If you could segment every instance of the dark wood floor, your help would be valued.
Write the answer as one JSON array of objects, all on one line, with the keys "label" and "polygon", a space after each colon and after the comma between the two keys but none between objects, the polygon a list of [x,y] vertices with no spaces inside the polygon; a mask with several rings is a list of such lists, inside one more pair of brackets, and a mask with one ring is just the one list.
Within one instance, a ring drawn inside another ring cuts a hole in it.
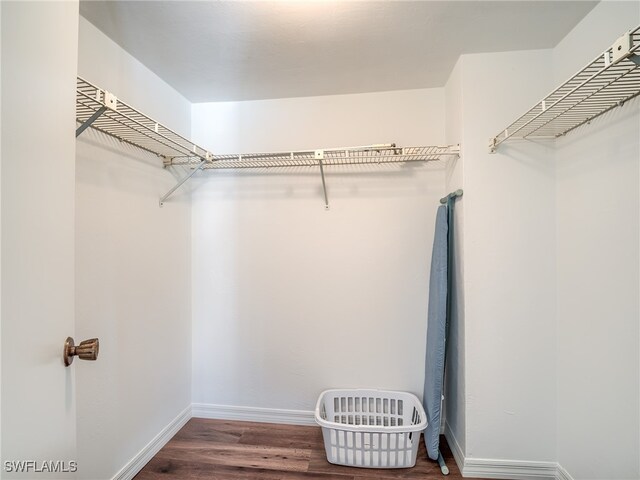
[{"label": "dark wood floor", "polygon": [[462,478],[444,438],[441,441],[441,450],[451,471],[449,477],[443,477],[436,462],[427,459],[424,444],[421,440],[416,467],[409,469],[368,469],[337,466],[327,462],[320,427],[296,426],[217,420],[191,419],[140,472],[134,480],[225,480],[230,479],[307,480],[419,479],[424,480],[458,480]]}]

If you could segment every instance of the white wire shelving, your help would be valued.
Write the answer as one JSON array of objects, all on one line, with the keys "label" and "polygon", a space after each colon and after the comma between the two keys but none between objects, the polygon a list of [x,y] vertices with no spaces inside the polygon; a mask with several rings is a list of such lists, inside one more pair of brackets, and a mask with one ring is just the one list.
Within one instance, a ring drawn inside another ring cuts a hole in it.
[{"label": "white wire shelving", "polygon": [[640,94],[640,25],[620,37],[615,43],[576,74],[490,140],[489,148],[492,153],[504,142],[515,139],[527,139],[556,138],[564,135],[632,99]]},{"label": "white wire shelving", "polygon": [[[381,144],[368,146],[281,152],[219,155],[212,155],[212,162],[204,165],[203,169],[232,169],[292,167],[313,167],[337,165],[355,165],[435,161],[447,156],[459,154],[459,146],[435,146],[399,147],[394,144]],[[193,165],[193,161],[181,159],[175,159],[171,165]]]},{"label": "white wire shelving", "polygon": [[263,169],[293,167],[317,167],[321,176],[326,210],[328,201],[324,171],[326,166],[380,164],[435,161],[454,156],[459,156],[459,145],[437,146],[400,147],[393,144],[385,144],[365,146],[270,153],[230,154],[215,155],[121,101],[114,95],[78,77],[76,93],[76,120],[79,125],[76,131],[76,137],[89,127],[118,140],[160,157],[164,167],[188,171],[160,200],[160,206],[181,186],[200,170],[237,169]]},{"label": "white wire shelving", "polygon": [[90,127],[102,133],[161,157],[165,163],[178,159],[189,161],[206,161],[212,156],[207,150],[193,143],[187,139],[128,105],[109,92],[94,85],[80,77],[77,77],[76,96],[76,120],[80,125],[76,130],[76,137],[80,135],[86,128]]},{"label": "white wire shelving", "polygon": [[394,144],[381,144],[368,146],[267,153],[213,155],[210,162],[199,164],[187,159],[175,159],[170,165],[175,166],[188,166],[194,169],[201,168],[207,170],[234,169],[263,169],[297,167],[318,167],[321,176],[325,206],[325,210],[329,208],[324,168],[328,166],[381,164],[435,161],[452,156],[459,156],[460,149],[458,145],[438,146],[399,147]]}]

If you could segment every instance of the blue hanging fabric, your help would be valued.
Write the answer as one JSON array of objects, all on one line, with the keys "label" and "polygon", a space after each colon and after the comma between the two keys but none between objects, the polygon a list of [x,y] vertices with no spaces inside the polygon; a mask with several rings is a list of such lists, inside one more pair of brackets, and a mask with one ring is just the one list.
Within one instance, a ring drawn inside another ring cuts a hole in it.
[{"label": "blue hanging fabric", "polygon": [[443,205],[438,208],[437,214],[430,275],[425,375],[423,403],[425,408],[428,424],[424,434],[424,439],[428,456],[433,460],[437,460],[439,452],[439,442],[444,374],[448,309],[449,258],[448,251],[449,229],[449,210],[453,210],[449,201],[447,206]]}]

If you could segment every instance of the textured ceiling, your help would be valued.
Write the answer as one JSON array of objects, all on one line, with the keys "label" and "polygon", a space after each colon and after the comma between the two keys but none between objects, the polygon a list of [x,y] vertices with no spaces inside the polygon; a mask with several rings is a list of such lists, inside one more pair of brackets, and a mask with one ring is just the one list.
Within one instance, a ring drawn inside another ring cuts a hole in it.
[{"label": "textured ceiling", "polygon": [[243,100],[353,93],[443,86],[460,54],[554,47],[598,2],[568,1],[500,1],[358,2],[352,1],[238,2],[112,1],[81,1],[80,13],[126,50],[193,102]]}]

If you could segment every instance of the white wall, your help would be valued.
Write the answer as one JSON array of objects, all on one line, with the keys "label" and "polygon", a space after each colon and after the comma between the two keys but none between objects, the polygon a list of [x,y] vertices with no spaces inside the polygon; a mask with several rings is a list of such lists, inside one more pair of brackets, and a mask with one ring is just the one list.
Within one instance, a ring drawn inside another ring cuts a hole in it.
[{"label": "white wall", "polygon": [[[447,189],[464,188],[464,195],[458,203],[456,213],[458,263],[455,267],[457,294],[450,338],[447,381],[447,433],[449,440],[472,464],[475,459],[492,462],[496,460],[554,462],[555,454],[555,221],[553,214],[555,183],[552,155],[546,146],[533,144],[507,145],[494,155],[488,154],[488,140],[520,113],[529,107],[551,88],[551,51],[541,50],[489,54],[464,55],[460,58],[447,84],[447,140],[458,139],[462,145],[462,157],[448,172]],[[467,468],[465,474],[475,476],[480,472]]]},{"label": "white wall", "polygon": [[[453,225],[454,229],[452,285],[453,284],[449,330],[445,375],[445,416],[446,428],[452,432],[450,439],[455,438],[461,453],[464,454],[466,442],[466,430],[465,350],[464,259],[464,196],[456,200]],[[460,159],[454,159],[448,162],[445,185],[447,193],[464,188],[463,167],[465,159],[464,145],[461,141],[463,133],[462,110],[464,93],[462,89],[462,65],[459,61],[455,66],[445,86],[446,114],[445,128],[446,143],[462,145]]]},{"label": "white wall", "polygon": [[471,55],[461,57],[447,85],[447,104],[447,113],[460,122],[447,121],[447,131],[458,135],[463,146],[462,159],[449,173],[448,188],[459,183],[462,171],[463,198],[464,300],[463,370],[449,370],[448,387],[455,388],[463,371],[465,408],[450,398],[447,404],[450,441],[456,441],[467,460],[465,474],[477,476],[484,466],[516,461],[531,471],[551,475],[556,461],[575,479],[637,479],[639,474],[639,304],[639,141],[640,123],[637,100],[554,143],[545,140],[503,144],[494,156],[487,153],[487,140],[612,43],[624,30],[639,24],[638,3],[602,2],[554,50]]},{"label": "white wall", "polygon": [[[74,331],[74,177],[75,142],[73,131],[78,7],[77,2],[32,3],[28,2],[2,2],[2,183],[1,187],[2,253],[2,461],[27,460],[75,460],[76,422],[74,369],[64,367],[61,356],[64,339]],[[26,478],[34,474],[3,474],[4,478]],[[38,474],[42,478],[70,478],[69,474],[56,475]]]},{"label": "white wall", "polygon": [[[77,339],[100,337],[100,357],[96,363],[77,362],[78,394],[78,456],[81,478],[109,479],[190,404],[191,379],[190,237],[191,236],[189,196],[176,196],[159,209],[158,200],[176,181],[171,174],[163,170],[159,159],[104,137],[89,129],[78,138],[76,176],[76,325]],[[80,18],[78,74],[115,94],[125,101],[177,131],[188,135],[190,128],[190,103],[86,21]]]},{"label": "white wall", "polygon": [[555,281],[555,189],[554,166],[548,147],[534,143],[507,145],[494,155],[488,153],[488,140],[551,89],[551,51],[541,50],[490,54],[466,55],[461,58],[463,102],[464,188],[464,241],[466,416],[466,456],[473,458],[549,461],[555,460]]},{"label": "white wall", "polygon": [[[640,478],[640,308],[639,303],[640,221],[640,102],[636,100],[573,132],[556,143],[557,181],[556,219],[557,223],[558,341],[558,461],[577,480],[597,479],[628,480]],[[610,46],[617,37],[640,23],[640,3],[601,2],[554,50],[554,73],[558,84]]]},{"label": "white wall", "polygon": [[[1,189],[2,181],[1,183],[2,160],[2,117],[1,113],[2,109],[2,52],[1,44],[2,32],[2,5],[0,2],[0,272],[2,268],[1,260],[2,252],[2,224],[1,217],[2,207],[1,209],[2,201]],[[0,274],[0,359],[1,361],[2,350],[2,283],[1,272]],[[2,431],[2,380],[1,382],[2,375],[1,362],[0,360],[0,432]],[[2,435],[0,434],[0,458],[2,458]],[[2,477],[2,473],[0,473],[0,480]]]},{"label": "white wall", "polygon": [[[444,192],[445,162],[429,165],[326,168],[330,210],[324,210],[318,169],[236,173],[205,172],[206,179],[194,184],[192,229],[193,275],[193,402],[200,403],[306,410],[312,409],[321,390],[333,387],[374,387],[405,390],[421,394],[423,386],[428,280],[435,211]],[[444,89],[435,89],[233,103],[193,105],[193,139],[218,153],[286,150],[396,142],[401,145],[441,144],[444,140]]]}]

